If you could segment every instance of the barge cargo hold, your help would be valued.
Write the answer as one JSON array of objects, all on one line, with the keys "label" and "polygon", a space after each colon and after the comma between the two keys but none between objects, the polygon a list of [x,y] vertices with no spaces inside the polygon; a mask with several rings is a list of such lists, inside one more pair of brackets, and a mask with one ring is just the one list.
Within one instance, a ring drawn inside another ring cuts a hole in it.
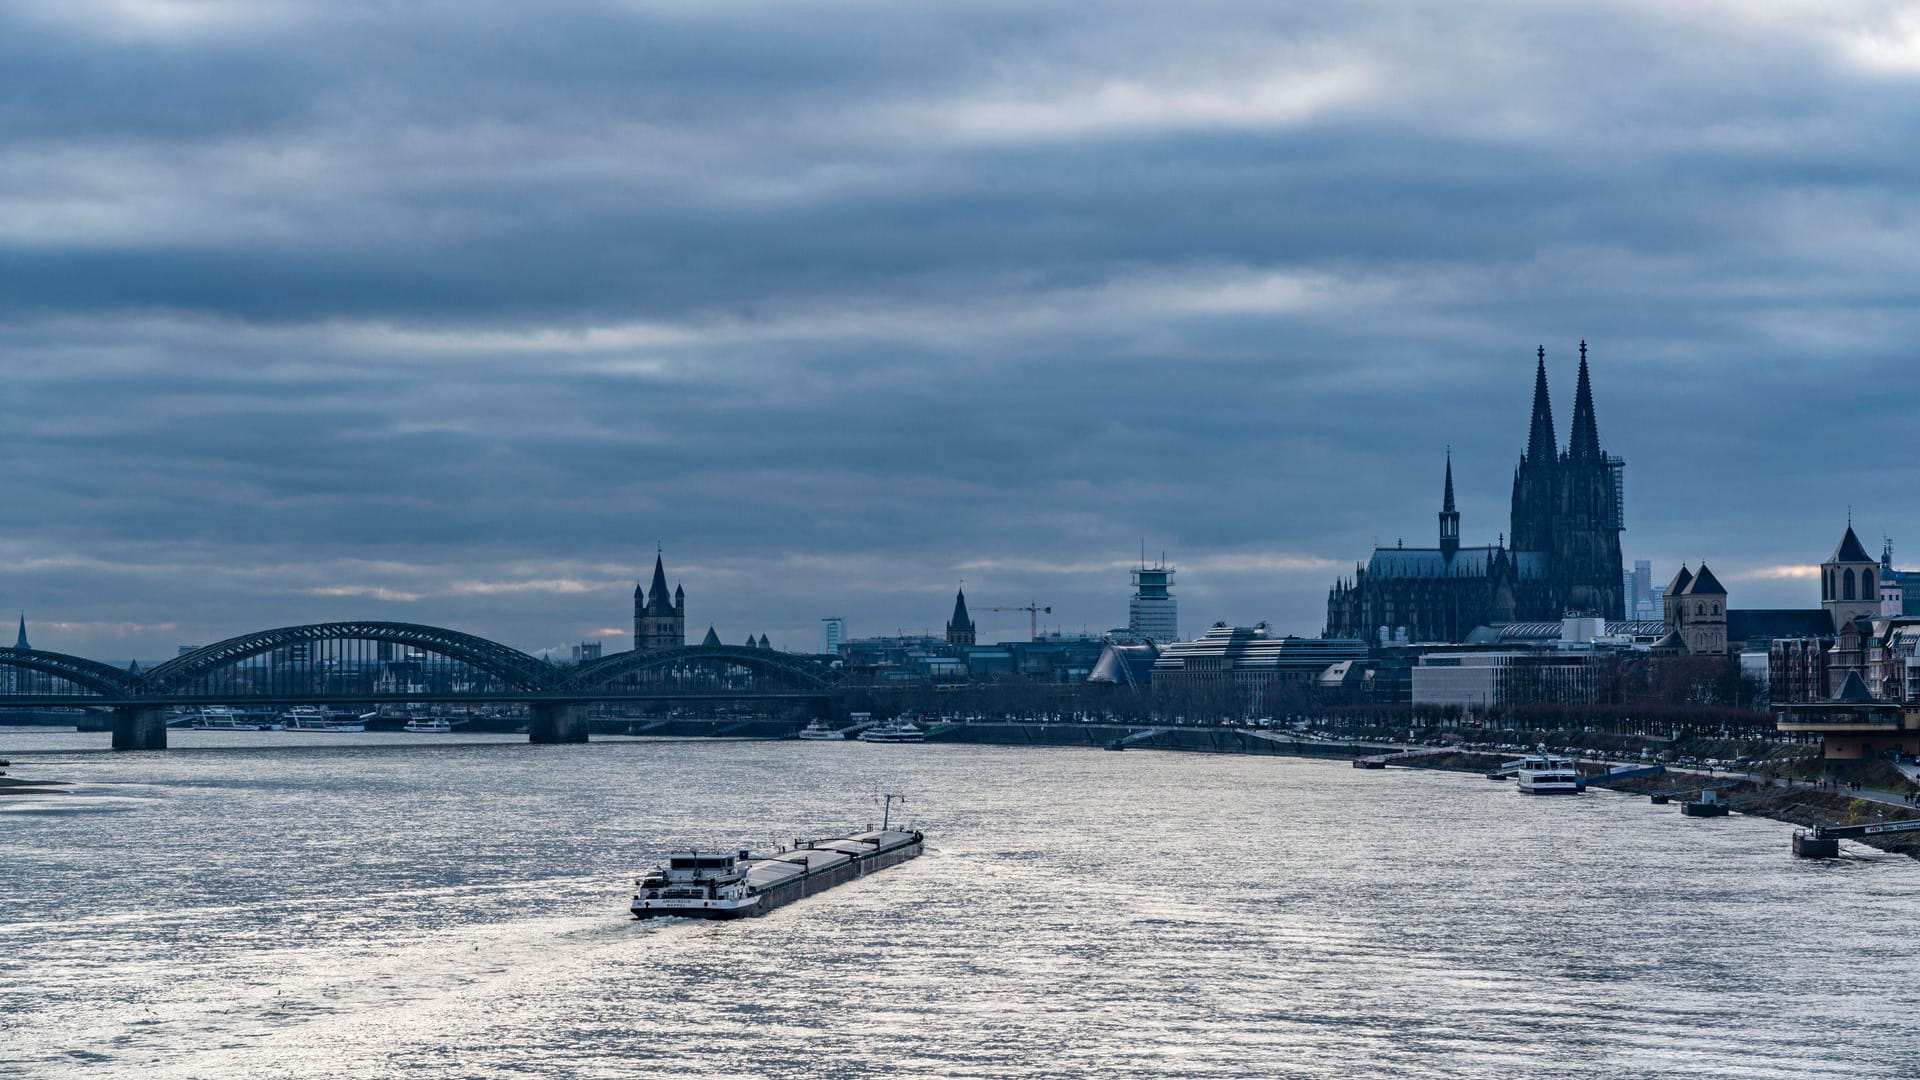
[{"label": "barge cargo hold", "polygon": [[755,916],[922,854],[924,840],[922,832],[883,828],[842,837],[799,842],[794,848],[759,857],[744,851],[723,855],[679,851],[636,883],[638,887],[630,909],[634,918],[673,917],[728,919]]}]

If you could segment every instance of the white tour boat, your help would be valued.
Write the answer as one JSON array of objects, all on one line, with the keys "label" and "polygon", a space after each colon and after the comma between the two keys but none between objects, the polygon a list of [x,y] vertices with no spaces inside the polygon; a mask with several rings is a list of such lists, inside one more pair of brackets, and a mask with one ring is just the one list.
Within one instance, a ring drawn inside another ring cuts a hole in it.
[{"label": "white tour boat", "polygon": [[823,721],[816,719],[797,733],[796,737],[803,740],[822,741],[843,741],[845,737],[844,732],[828,727]]},{"label": "white tour boat", "polygon": [[919,743],[924,741],[925,732],[908,720],[901,719],[884,723],[867,729],[859,734],[858,740],[871,743]]},{"label": "white tour boat", "polygon": [[1553,755],[1534,755],[1526,758],[1518,764],[1518,791],[1528,794],[1573,794],[1581,792],[1584,786],[1572,759]]},{"label": "white tour boat", "polygon": [[445,718],[423,717],[408,720],[402,729],[407,732],[438,733],[452,732],[453,725],[451,721]]},{"label": "white tour boat", "polygon": [[198,710],[192,717],[189,727],[195,730],[244,730],[249,731],[280,730],[282,726],[269,720],[260,719],[227,706],[207,706]]},{"label": "white tour boat", "polygon": [[349,732],[362,732],[366,730],[364,718],[337,719],[324,708],[313,706],[292,706],[281,717],[285,730],[334,733]]}]

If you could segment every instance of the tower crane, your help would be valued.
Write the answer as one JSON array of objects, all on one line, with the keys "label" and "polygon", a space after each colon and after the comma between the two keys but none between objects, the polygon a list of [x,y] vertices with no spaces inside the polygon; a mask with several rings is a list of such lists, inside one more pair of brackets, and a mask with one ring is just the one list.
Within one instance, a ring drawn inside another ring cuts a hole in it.
[{"label": "tower crane", "polygon": [[1027,612],[1030,616],[1030,640],[1038,641],[1037,620],[1038,614],[1043,613],[1052,614],[1051,606],[1041,606],[1036,603],[1031,602],[1024,606],[998,606],[987,609],[993,612]]}]

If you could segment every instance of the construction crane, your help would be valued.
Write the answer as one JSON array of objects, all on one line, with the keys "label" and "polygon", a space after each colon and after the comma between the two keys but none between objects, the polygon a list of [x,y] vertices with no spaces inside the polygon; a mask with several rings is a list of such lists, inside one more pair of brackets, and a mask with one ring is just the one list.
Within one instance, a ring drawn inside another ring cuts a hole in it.
[{"label": "construction crane", "polygon": [[1041,606],[1032,602],[1024,606],[1009,606],[991,607],[987,610],[994,612],[1027,612],[1030,616],[1030,640],[1038,641],[1037,616],[1041,613],[1052,614],[1051,606]]}]

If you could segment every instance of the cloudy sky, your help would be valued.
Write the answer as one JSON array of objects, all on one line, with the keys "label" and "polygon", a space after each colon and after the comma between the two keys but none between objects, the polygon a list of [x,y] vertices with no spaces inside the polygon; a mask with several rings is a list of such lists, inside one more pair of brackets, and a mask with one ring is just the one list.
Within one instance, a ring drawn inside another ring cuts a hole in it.
[{"label": "cloudy sky", "polygon": [[[1064,630],[1124,624],[1128,567],[1142,543],[1177,563],[1184,629],[1223,619],[1318,632],[1328,583],[1379,541],[1431,544],[1445,447],[1453,446],[1468,543],[1504,532],[1511,471],[1524,443],[1535,345],[1546,345],[1562,425],[1569,419],[1577,342],[1591,342],[1603,442],[1629,460],[1627,552],[1660,574],[1707,557],[1743,607],[1812,603],[1815,584],[1795,574],[1833,548],[1850,504],[1870,548],[1886,532],[1920,564],[1911,426],[1920,283],[1920,10],[1891,3],[1247,3],[559,2],[275,0],[17,0],[0,8],[0,552],[0,607],[26,609],[36,647],[142,659],[263,626],[366,616],[453,625],[536,651],[630,630],[630,589],[662,543],[698,631],[816,648],[819,616],[846,615],[856,635],[939,628],[961,578],[976,608],[1038,599]],[[982,638],[1024,637],[1026,615],[980,613]]]}]

